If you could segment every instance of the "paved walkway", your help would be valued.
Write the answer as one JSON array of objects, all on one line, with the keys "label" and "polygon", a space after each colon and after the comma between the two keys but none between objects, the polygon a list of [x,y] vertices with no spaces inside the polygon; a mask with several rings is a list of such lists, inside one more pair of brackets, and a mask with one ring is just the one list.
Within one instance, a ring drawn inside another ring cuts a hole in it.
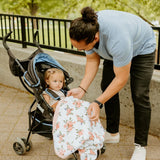
[{"label": "paved walkway", "polygon": [[[33,96],[25,92],[12,88],[0,84],[0,160],[61,160],[55,155],[52,140],[49,140],[44,137],[40,136],[36,134],[32,135],[31,138],[33,146],[31,150],[22,156],[17,155],[14,151],[12,147],[16,137],[20,137],[20,138],[28,136],[28,110],[31,103],[33,99]],[[100,160],[130,160],[130,158],[134,148],[133,144],[134,134],[134,130],[125,126],[120,125],[120,129],[121,139],[119,144],[107,144],[106,149],[105,155],[101,156]],[[160,160],[160,138],[150,135],[149,136],[149,140],[147,150],[147,160]],[[103,119],[102,121],[103,126],[105,123]]]}]

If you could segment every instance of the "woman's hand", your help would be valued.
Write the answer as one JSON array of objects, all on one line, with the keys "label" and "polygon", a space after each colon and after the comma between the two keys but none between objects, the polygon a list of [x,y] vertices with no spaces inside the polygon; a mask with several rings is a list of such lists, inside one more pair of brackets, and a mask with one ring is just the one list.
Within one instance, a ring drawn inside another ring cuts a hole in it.
[{"label": "woman's hand", "polygon": [[95,123],[99,120],[100,110],[99,105],[97,103],[93,102],[92,102],[89,107],[87,111],[89,117],[91,121],[94,121]]},{"label": "woman's hand", "polygon": [[79,87],[78,88],[74,88],[68,91],[67,94],[67,98],[69,96],[73,96],[75,98],[79,98],[80,99],[84,96],[85,92],[84,90]]}]

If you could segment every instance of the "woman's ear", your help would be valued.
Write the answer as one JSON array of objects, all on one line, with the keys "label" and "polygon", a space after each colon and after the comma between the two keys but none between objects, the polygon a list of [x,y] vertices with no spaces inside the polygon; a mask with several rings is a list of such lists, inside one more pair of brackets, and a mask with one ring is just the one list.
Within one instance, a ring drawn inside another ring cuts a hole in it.
[{"label": "woman's ear", "polygon": [[99,40],[99,33],[98,31],[95,35],[95,41],[98,42]]}]

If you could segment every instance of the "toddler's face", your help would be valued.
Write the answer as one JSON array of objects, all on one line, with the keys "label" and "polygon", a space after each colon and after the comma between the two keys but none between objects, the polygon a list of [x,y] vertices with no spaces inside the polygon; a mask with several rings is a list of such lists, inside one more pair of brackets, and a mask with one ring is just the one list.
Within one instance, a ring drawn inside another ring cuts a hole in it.
[{"label": "toddler's face", "polygon": [[48,80],[46,80],[46,82],[49,86],[49,88],[53,89],[57,91],[58,91],[63,87],[63,83],[64,79],[63,75],[58,73],[55,73],[51,75],[50,76]]}]

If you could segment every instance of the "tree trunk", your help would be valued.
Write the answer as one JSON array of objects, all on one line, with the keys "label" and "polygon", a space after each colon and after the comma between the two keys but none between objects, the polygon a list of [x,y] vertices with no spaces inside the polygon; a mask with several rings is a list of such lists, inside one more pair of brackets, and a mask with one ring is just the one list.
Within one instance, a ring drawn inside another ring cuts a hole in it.
[{"label": "tree trunk", "polygon": [[[28,3],[30,11],[31,16],[36,16],[36,14],[38,10],[39,6],[38,7],[38,3],[34,3],[33,0],[32,1],[32,3]],[[37,29],[36,21],[37,20],[33,19],[33,28],[36,29]]]}]

